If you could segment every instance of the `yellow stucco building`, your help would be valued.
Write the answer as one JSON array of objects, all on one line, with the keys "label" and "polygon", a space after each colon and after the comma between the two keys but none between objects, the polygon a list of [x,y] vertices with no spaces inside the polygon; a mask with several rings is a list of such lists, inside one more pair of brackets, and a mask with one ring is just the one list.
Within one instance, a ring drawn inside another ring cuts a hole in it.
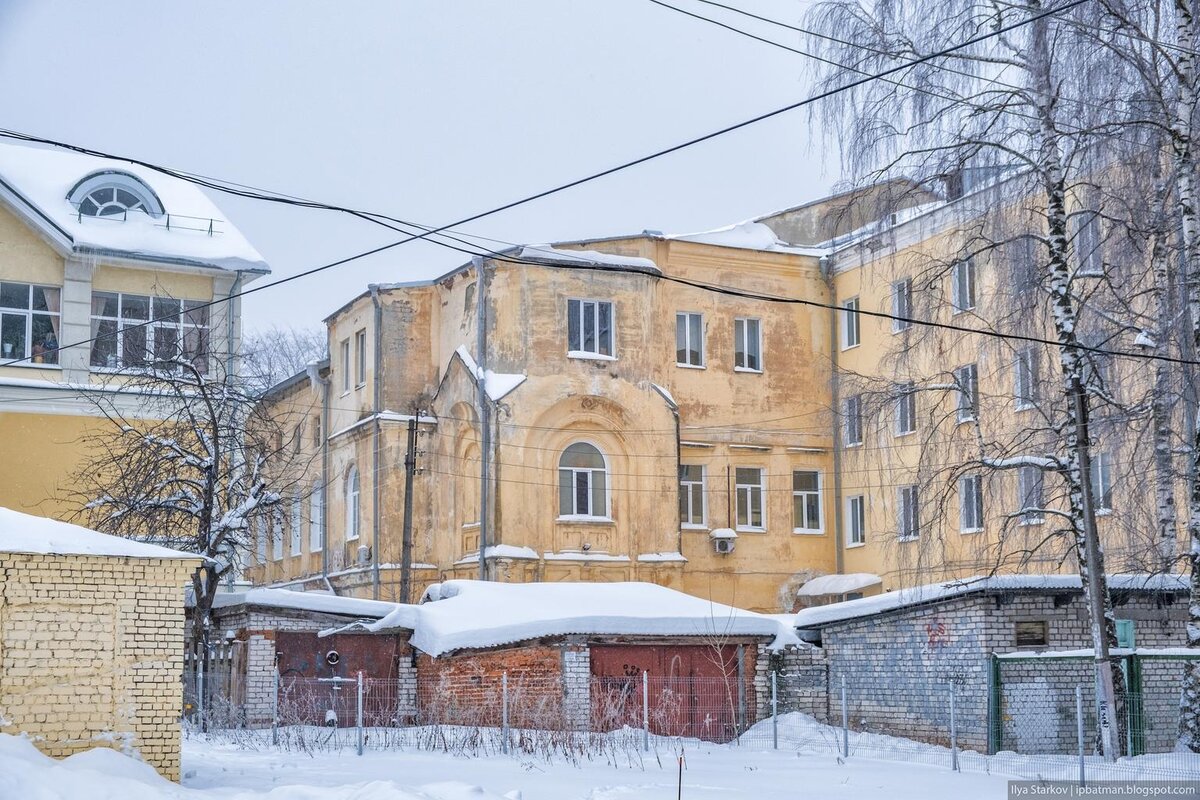
[{"label": "yellow stucco building", "polygon": [[64,518],[79,507],[68,500],[67,478],[80,465],[89,432],[106,423],[95,400],[105,396],[123,413],[137,416],[142,403],[112,380],[114,372],[167,356],[182,356],[207,368],[232,366],[241,336],[240,301],[218,302],[268,271],[263,259],[196,185],[124,162],[10,143],[0,145],[0,506]]}]

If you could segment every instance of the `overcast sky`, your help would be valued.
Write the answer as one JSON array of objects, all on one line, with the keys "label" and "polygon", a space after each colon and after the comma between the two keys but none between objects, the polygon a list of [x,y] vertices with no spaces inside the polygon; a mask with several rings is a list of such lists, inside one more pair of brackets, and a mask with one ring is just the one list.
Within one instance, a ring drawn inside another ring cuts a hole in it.
[{"label": "overcast sky", "polygon": [[[57,0],[0,0],[0,125],[211,176],[432,225],[447,223],[803,98],[808,90],[805,59],[639,0],[377,0],[373,2],[68,2]],[[839,180],[839,166],[800,110],[627,171],[467,226],[468,231],[512,242],[532,243],[657,229],[672,232],[707,229],[815,198]],[[463,255],[427,243],[416,243],[246,298],[245,317],[248,327],[315,324],[368,283],[430,278],[466,260]],[[264,254],[278,279],[397,238],[395,233],[339,215],[214,195],[226,214]],[[796,46],[800,36],[687,0],[672,3]],[[790,23],[801,19],[801,0],[735,0],[743,8]]]}]

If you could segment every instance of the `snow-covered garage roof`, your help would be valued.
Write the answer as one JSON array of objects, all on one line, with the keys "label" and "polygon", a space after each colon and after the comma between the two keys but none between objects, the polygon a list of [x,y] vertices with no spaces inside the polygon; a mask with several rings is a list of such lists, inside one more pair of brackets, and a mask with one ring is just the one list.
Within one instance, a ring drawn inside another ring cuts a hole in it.
[{"label": "snow-covered garage roof", "polygon": [[797,596],[809,596],[840,595],[861,590],[882,583],[881,577],[871,573],[848,573],[844,574],[833,574],[816,577],[806,582],[797,592]]},{"label": "snow-covered garage roof", "polygon": [[181,559],[203,560],[202,556],[175,550],[126,538],[108,535],[80,526],[0,507],[0,552],[11,553]]},{"label": "snow-covered garage roof", "polygon": [[363,618],[380,619],[398,608],[396,603],[341,596],[320,592],[309,592],[270,588],[254,588],[243,592],[219,592],[214,599],[213,607],[217,609],[241,605],[305,611]]},{"label": "snow-covered garage roof", "polygon": [[507,584],[453,579],[430,587],[419,605],[400,605],[391,614],[373,623],[352,625],[337,631],[369,631],[412,630],[411,644],[432,657],[455,650],[493,647],[542,637],[574,634],[725,637],[729,636],[771,636],[773,649],[800,643],[788,625],[768,616],[716,603],[654,584],[637,582],[601,583],[564,582]]},{"label": "snow-covered garage roof", "polygon": [[[270,271],[262,256],[231,223],[223,219],[219,208],[193,183],[124,161],[0,140],[0,194],[17,212],[63,250],[181,265],[265,273]],[[122,215],[90,216],[71,203],[70,193],[91,177],[103,183],[125,183],[135,189],[138,182],[148,189],[147,201],[165,213],[156,216],[136,210]]]},{"label": "snow-covered garage roof", "polygon": [[[1081,581],[1078,575],[1005,575],[992,577],[980,576],[907,588],[875,596],[803,609],[794,615],[794,627],[801,630],[821,627],[832,623],[876,615],[913,606],[949,599],[980,592],[1027,591],[1081,591]],[[1120,574],[1109,576],[1109,591],[1184,591],[1187,587],[1183,577],[1174,575]]]}]

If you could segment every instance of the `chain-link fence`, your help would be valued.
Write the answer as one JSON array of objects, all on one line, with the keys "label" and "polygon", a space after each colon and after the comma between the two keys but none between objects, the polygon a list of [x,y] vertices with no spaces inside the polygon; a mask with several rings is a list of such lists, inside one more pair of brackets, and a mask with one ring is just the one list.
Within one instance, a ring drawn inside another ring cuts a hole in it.
[{"label": "chain-link fence", "polygon": [[[1094,704],[1086,686],[1070,686],[1065,694],[1035,694],[1013,682],[1002,696],[1000,717],[988,722],[995,692],[949,681],[918,694],[899,694],[887,676],[826,674],[821,670],[769,674],[766,681],[655,676],[591,677],[569,691],[560,678],[513,675],[475,676],[451,689],[434,681],[422,686],[394,678],[276,678],[263,704],[235,673],[212,669],[200,681],[195,673],[185,684],[185,731],[255,749],[273,747],[296,751],[413,749],[445,752],[472,757],[517,753],[568,763],[595,761],[639,767],[648,754],[672,751],[682,743],[701,741],[727,747],[792,750],[804,754],[892,760],[1038,779],[1075,780],[1200,778],[1200,754],[1148,751],[1110,763],[1098,754],[1092,737]],[[1145,698],[1128,697],[1122,707],[1145,710]],[[989,756],[987,738],[999,735],[999,744]]]}]

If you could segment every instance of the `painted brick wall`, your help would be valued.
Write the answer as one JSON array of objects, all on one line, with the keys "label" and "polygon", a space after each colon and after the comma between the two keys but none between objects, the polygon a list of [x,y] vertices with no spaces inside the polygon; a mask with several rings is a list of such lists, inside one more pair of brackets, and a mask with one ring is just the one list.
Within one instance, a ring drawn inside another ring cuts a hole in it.
[{"label": "painted brick wall", "polygon": [[173,781],[179,779],[181,690],[184,622],[183,591],[195,566],[193,561],[157,559],[0,554],[0,731],[29,734],[45,754],[60,757],[105,744],[134,753]]},{"label": "painted brick wall", "polygon": [[[513,726],[561,729],[567,726],[568,718],[564,706],[564,649],[575,646],[531,645],[473,654],[443,656],[435,659],[421,652],[417,661],[417,679],[420,689],[418,704],[421,718],[427,722],[460,722],[469,724],[498,725],[501,720],[501,686],[503,673],[509,673],[509,721]],[[579,656],[573,655],[570,660],[571,680],[578,681]],[[574,715],[581,713],[577,690],[569,705]]]},{"label": "painted brick wall", "polygon": [[776,673],[776,689],[779,714],[799,711],[811,715],[820,720],[826,720],[828,711],[827,690],[827,666],[824,651],[820,648],[808,645],[771,652],[765,644],[759,644],[754,672],[754,691],[752,696],[757,698],[757,711],[755,721],[771,717],[771,674]]}]

